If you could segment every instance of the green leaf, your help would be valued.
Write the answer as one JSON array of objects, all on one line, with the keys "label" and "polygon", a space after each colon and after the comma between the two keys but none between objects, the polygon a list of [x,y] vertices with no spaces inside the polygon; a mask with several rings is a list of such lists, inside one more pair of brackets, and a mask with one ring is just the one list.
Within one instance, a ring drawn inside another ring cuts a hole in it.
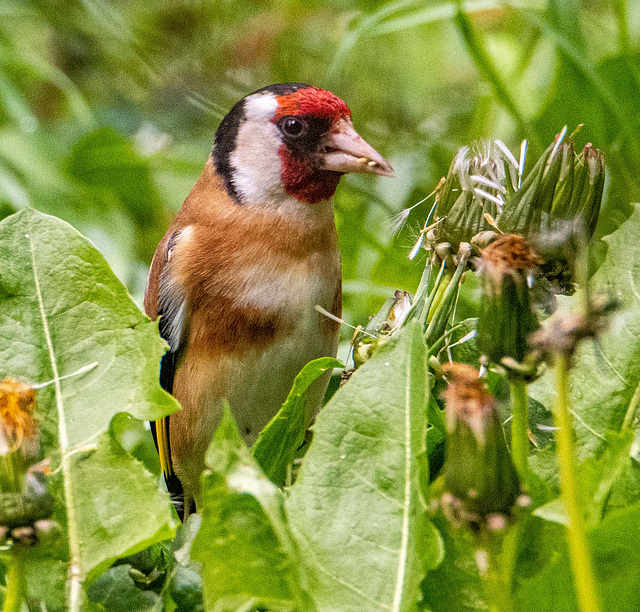
[{"label": "green leaf", "polygon": [[169,593],[176,607],[176,612],[201,612],[203,609],[202,579],[200,571],[200,564],[191,561],[191,549],[195,538],[201,526],[202,518],[201,514],[192,514],[181,527],[171,545],[171,549],[176,562],[172,569],[169,587]]},{"label": "green leaf", "polygon": [[254,457],[268,478],[280,486],[284,486],[286,480],[287,468],[292,464],[297,450],[304,441],[306,426],[306,407],[307,391],[312,383],[325,372],[334,368],[343,368],[344,364],[333,358],[325,357],[309,362],[296,377],[287,398],[279,411],[261,432],[252,449]]},{"label": "green leaf", "polygon": [[264,476],[241,437],[234,419],[227,407],[206,456],[206,469],[202,478],[203,504],[202,523],[191,550],[191,559],[202,563],[205,609],[220,612],[264,606],[269,610],[312,611],[316,608],[301,587],[300,562],[284,516],[282,491]]},{"label": "green leaf", "polygon": [[446,520],[441,516],[433,520],[440,528],[444,542],[444,560],[438,568],[428,573],[422,584],[423,601],[430,612],[473,612],[486,610],[482,582],[479,575],[474,555],[474,546],[471,534],[464,530],[457,530],[452,533]]},{"label": "green leaf", "polygon": [[130,575],[131,565],[120,565],[105,572],[88,590],[88,595],[91,602],[101,604],[107,612],[155,611],[160,612],[162,605],[161,598],[155,592],[139,590]]},{"label": "green leaf", "polygon": [[[638,527],[640,520],[640,504],[605,518],[598,528],[589,533],[589,541],[598,588],[603,610],[614,610],[618,612],[633,612],[640,608],[640,592],[637,586],[640,580],[640,531]],[[523,583],[518,593],[517,598],[520,610],[536,610],[536,612],[578,612],[568,554],[565,547],[562,553],[536,577]]]},{"label": "green leaf", "polygon": [[[622,309],[610,317],[609,329],[598,342],[584,342],[576,355],[570,375],[572,405],[579,457],[584,459],[595,454],[605,444],[608,431],[619,431],[626,418],[630,425],[635,417],[637,399],[630,405],[640,383],[640,268],[636,265],[640,258],[640,211],[637,204],[632,215],[616,232],[605,239],[608,244],[607,258],[591,280],[591,293],[617,296],[622,302]],[[530,386],[530,394],[549,409],[552,405],[554,392],[554,374],[550,371],[539,381]],[[562,301],[576,307],[580,302],[580,294]]]},{"label": "green leaf", "polygon": [[157,326],[138,310],[99,252],[68,224],[28,208],[0,222],[0,375],[10,375],[35,383],[51,382],[37,393],[43,454],[51,459],[54,469],[53,488],[58,498],[55,516],[65,525],[67,550],[62,553],[74,569],[69,605],[72,609],[79,599],[79,581],[117,557],[169,535],[173,528],[168,496],[158,490],[154,477],[105,435],[114,414],[128,412],[139,419],[156,419],[178,409],[177,403],[158,385],[159,364],[166,345],[157,332]]},{"label": "green leaf", "polygon": [[82,567],[93,568],[89,574],[89,581],[109,566],[116,558],[140,551],[153,543],[173,537],[174,532],[170,512],[166,502],[166,494],[158,488],[157,478],[145,469],[143,465],[123,450],[107,433],[100,435],[97,451],[87,454],[80,453],[74,456],[72,467],[74,491],[87,493],[77,496],[77,514]]},{"label": "green leaf", "polygon": [[[632,460],[630,456],[630,451],[633,441],[632,431],[624,431],[620,434],[610,434],[601,456],[588,458],[580,464],[578,471],[580,497],[582,506],[585,510],[587,526],[595,527],[605,515],[611,495],[624,472],[632,469]],[[534,514],[546,520],[569,526],[569,522],[562,498],[557,498],[534,510]],[[636,487],[634,492],[627,491],[625,502],[629,505],[640,499],[640,490]]]},{"label": "green leaf", "polygon": [[309,571],[313,595],[320,610],[360,611],[389,610],[396,612],[413,608],[418,600],[419,585],[425,566],[437,562],[441,550],[436,532],[428,527],[423,500],[420,495],[418,462],[423,461],[426,420],[426,351],[419,324],[411,323],[361,367],[318,415],[312,443],[286,504],[287,514]]}]

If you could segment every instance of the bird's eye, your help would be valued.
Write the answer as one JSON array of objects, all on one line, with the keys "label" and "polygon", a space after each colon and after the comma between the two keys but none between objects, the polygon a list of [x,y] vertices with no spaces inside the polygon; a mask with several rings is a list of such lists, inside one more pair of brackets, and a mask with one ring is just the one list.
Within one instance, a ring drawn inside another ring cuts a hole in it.
[{"label": "bird's eye", "polygon": [[286,117],[281,120],[280,125],[281,130],[285,136],[288,136],[293,138],[297,138],[305,134],[307,130],[307,126],[305,122],[299,118],[293,117]]}]

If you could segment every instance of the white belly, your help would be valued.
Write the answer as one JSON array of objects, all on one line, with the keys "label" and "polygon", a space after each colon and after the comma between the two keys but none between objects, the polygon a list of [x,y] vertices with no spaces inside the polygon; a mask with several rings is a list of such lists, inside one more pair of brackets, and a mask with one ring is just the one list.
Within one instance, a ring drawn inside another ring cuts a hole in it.
[{"label": "white belly", "polygon": [[[336,260],[327,262],[322,277],[308,273],[303,267],[284,278],[260,267],[253,268],[244,288],[239,287],[236,299],[243,300],[245,304],[267,310],[273,308],[283,309],[289,321],[291,331],[265,348],[247,351],[240,354],[229,354],[209,362],[192,361],[186,376],[200,392],[187,403],[183,400],[184,411],[172,416],[172,421],[181,420],[182,435],[187,437],[184,454],[176,461],[176,470],[187,494],[199,501],[199,478],[204,465],[204,455],[222,415],[222,400],[227,399],[245,441],[250,445],[254,443],[259,433],[277,412],[286,398],[296,375],[311,360],[325,356],[334,357],[337,350],[338,336],[330,333],[323,316],[314,309],[318,303],[329,311],[332,307],[339,275],[339,260],[336,253]],[[320,408],[330,376],[328,372],[313,384],[308,393],[306,412],[307,424]]]},{"label": "white belly", "polygon": [[[313,305],[309,304],[308,311],[301,315],[293,333],[259,353],[247,355],[238,362],[234,378],[227,398],[242,434],[248,444],[252,444],[262,429],[277,412],[286,398],[295,377],[306,363],[314,359],[325,356],[335,356],[337,347],[336,339],[329,337],[324,329],[318,325],[319,316]],[[320,406],[330,375],[329,372],[309,390],[306,415],[309,423]]]}]

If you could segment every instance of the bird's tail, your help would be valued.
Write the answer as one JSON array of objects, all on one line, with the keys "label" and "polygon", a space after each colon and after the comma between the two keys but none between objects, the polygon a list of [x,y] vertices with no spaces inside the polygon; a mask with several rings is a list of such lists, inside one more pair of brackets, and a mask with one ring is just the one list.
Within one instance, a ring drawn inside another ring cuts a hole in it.
[{"label": "bird's tail", "polygon": [[166,486],[177,513],[182,522],[185,514],[185,506],[184,491],[182,485],[173,468],[171,454],[169,433],[170,421],[168,416],[155,421],[150,422],[151,429],[155,445],[158,451],[161,468]]}]

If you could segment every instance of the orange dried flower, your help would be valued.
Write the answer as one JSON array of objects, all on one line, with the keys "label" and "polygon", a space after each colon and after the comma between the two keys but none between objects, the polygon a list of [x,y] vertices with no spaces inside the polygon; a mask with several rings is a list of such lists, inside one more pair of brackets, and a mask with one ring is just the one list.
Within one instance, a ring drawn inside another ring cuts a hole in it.
[{"label": "orange dried flower", "polygon": [[13,452],[23,445],[24,440],[33,440],[37,434],[37,425],[34,413],[36,398],[36,390],[27,384],[6,376],[0,383],[0,434],[7,448],[2,448],[3,444],[0,443],[0,453],[5,454]]}]

